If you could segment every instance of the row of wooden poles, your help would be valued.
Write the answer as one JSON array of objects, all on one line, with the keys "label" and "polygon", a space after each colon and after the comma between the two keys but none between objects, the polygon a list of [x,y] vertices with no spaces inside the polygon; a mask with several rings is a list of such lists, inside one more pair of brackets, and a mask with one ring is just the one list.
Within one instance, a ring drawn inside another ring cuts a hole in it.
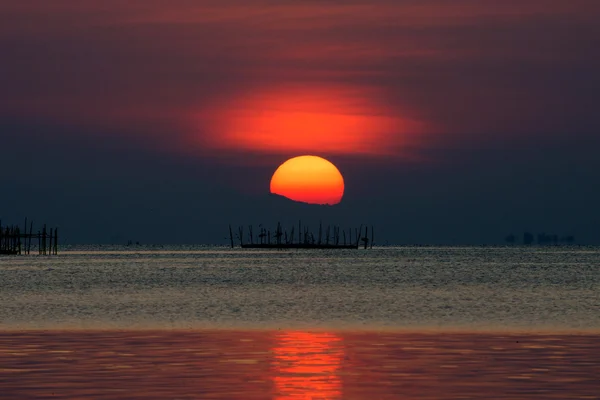
[{"label": "row of wooden poles", "polygon": [[42,229],[34,233],[33,228],[33,221],[29,222],[25,218],[25,223],[23,229],[17,225],[2,226],[2,222],[0,220],[0,254],[13,255],[31,254],[32,241],[37,240],[37,247],[39,255],[58,255],[58,228],[47,228],[45,223]]},{"label": "row of wooden poles", "polygon": [[[366,250],[370,244],[372,249],[374,238],[374,230],[371,225],[371,237],[369,238],[368,226],[364,226],[364,236],[362,236],[363,226],[354,229],[354,236],[352,229],[343,230],[338,226],[327,226],[325,230],[320,222],[317,236],[310,231],[308,226],[303,226],[301,221],[298,222],[298,235],[297,239],[294,225],[289,232],[283,229],[281,223],[278,223],[276,228],[273,232],[269,229],[265,228],[260,224],[257,229],[258,234],[254,236],[254,228],[251,224],[247,227],[248,235],[246,236],[244,226],[239,226],[237,234],[235,236],[239,241],[241,245],[248,244],[258,244],[262,245],[266,244],[289,245],[295,244],[314,245],[355,245],[358,247],[362,241]],[[229,225],[230,240],[232,249],[234,246],[234,235],[231,225]],[[250,241],[245,242],[246,237]]]}]

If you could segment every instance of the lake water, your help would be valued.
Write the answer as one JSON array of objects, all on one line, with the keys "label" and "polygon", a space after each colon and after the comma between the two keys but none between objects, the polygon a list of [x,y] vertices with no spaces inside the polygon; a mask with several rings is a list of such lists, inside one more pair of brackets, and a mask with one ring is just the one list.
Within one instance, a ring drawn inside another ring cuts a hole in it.
[{"label": "lake water", "polygon": [[407,247],[340,251],[249,251],[195,247],[136,248],[83,247],[66,250],[57,257],[0,257],[0,398],[122,398],[275,399],[600,398],[600,248]]},{"label": "lake water", "polygon": [[0,258],[0,324],[5,327],[154,328],[240,327],[407,328],[493,328],[583,330],[600,328],[600,248],[385,248],[366,251],[244,251],[219,248],[195,249],[173,248],[135,251],[127,248],[104,250],[94,249],[63,252],[59,257]]}]

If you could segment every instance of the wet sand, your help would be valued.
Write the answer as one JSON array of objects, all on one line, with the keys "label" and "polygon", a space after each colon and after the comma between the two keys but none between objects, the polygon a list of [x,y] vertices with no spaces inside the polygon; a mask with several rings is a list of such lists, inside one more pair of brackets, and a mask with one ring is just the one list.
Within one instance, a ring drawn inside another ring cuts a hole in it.
[{"label": "wet sand", "polygon": [[356,331],[326,332],[235,330],[175,331],[161,330],[109,331],[0,331],[0,399],[345,399],[535,399],[600,399],[600,334],[582,334],[360,332]]}]

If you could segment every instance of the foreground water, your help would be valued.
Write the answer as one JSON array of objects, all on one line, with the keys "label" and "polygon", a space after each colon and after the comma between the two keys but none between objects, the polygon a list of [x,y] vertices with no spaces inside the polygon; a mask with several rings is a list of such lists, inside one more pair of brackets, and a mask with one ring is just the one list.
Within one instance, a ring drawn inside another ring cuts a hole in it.
[{"label": "foreground water", "polygon": [[92,398],[101,399],[143,398],[214,399],[349,399],[588,398],[600,398],[600,248],[388,248],[369,251],[321,252],[316,251],[258,252],[212,248],[169,248],[156,249],[78,248],[54,258],[30,257],[0,259],[0,399]]},{"label": "foreground water", "polygon": [[183,331],[143,331],[85,332],[32,332],[0,334],[0,398],[5,399],[191,399],[272,399],[276,400],[317,399],[369,400],[374,399],[524,399],[598,399],[600,378],[598,337],[590,335],[424,334],[358,333],[231,331],[187,332]]}]

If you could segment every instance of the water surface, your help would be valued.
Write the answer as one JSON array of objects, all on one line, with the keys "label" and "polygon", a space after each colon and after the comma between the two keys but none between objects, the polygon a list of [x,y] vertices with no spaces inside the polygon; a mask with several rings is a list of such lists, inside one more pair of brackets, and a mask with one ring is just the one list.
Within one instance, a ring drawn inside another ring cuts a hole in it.
[{"label": "water surface", "polygon": [[274,400],[313,399],[346,400],[389,399],[598,399],[600,391],[600,248],[466,248],[426,247],[382,248],[369,251],[246,251],[217,248],[172,247],[156,248],[73,248],[57,257],[5,257],[0,259],[0,399],[265,399]]},{"label": "water surface", "polygon": [[585,330],[600,328],[600,248],[384,248],[367,251],[247,251],[212,248],[172,248],[155,249],[82,249],[64,252],[57,258],[45,257],[1,258],[0,266],[0,327],[87,327],[91,328],[172,327],[289,327],[484,328]]},{"label": "water surface", "polygon": [[142,331],[70,332],[25,332],[0,334],[0,399],[7,399],[256,399],[291,400],[300,399],[359,400],[382,399],[597,399],[600,379],[600,349],[597,335],[465,334],[422,334],[278,331]]}]

